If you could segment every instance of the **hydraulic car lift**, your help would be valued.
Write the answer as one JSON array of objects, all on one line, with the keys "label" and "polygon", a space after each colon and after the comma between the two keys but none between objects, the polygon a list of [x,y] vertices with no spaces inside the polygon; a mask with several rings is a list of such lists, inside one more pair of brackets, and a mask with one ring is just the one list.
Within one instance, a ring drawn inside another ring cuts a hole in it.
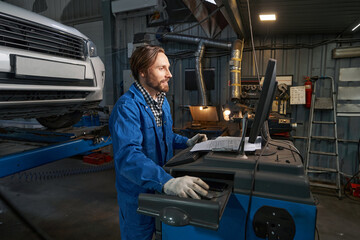
[{"label": "hydraulic car lift", "polygon": [[[70,133],[68,132],[55,132],[43,130],[39,130],[15,128],[0,128],[0,177],[4,177],[19,172],[58,160],[80,154],[85,154],[97,149],[105,147],[112,143],[107,126],[78,128],[73,128]],[[1,150],[1,147],[6,147],[7,143],[18,145],[22,143],[27,146],[28,150],[27,151],[5,153],[12,149]],[[29,148],[29,142],[31,146]]]}]

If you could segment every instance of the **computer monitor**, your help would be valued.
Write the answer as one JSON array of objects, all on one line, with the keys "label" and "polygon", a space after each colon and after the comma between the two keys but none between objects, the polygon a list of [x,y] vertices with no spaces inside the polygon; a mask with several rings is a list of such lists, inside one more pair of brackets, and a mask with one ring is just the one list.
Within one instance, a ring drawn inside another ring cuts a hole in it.
[{"label": "computer monitor", "polygon": [[272,107],[272,103],[274,98],[277,85],[276,78],[276,59],[269,59],[262,88],[261,94],[258,102],[253,123],[250,130],[249,139],[249,143],[254,143],[262,128],[265,122],[268,118]]}]

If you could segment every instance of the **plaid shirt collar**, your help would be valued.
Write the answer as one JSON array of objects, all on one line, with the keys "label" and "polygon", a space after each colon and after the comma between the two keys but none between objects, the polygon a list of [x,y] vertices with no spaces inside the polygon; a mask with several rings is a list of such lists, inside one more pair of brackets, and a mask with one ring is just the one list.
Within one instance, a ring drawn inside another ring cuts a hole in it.
[{"label": "plaid shirt collar", "polygon": [[164,101],[166,94],[163,92],[162,92],[158,95],[156,100],[155,100],[151,97],[149,93],[141,84],[136,81],[135,80],[135,84],[142,94],[144,96],[145,100],[151,109],[152,112],[155,118],[157,126],[159,127],[162,126],[162,105]]}]

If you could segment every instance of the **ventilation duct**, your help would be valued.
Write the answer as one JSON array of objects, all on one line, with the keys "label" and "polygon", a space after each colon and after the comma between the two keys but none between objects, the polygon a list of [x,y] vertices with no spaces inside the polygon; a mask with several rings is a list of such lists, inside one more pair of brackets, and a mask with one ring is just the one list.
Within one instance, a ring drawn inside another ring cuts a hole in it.
[{"label": "ventilation duct", "polygon": [[197,84],[199,91],[199,105],[203,106],[207,106],[208,102],[205,83],[203,78],[202,67],[202,61],[206,45],[208,47],[221,48],[219,49],[231,50],[233,44],[226,42],[215,41],[209,39],[190,36],[185,35],[169,34],[164,33],[159,40],[173,41],[191,44],[198,44],[197,52],[195,54],[196,60],[195,58],[196,64],[196,76]]},{"label": "ventilation duct", "polygon": [[208,106],[208,103],[205,84],[203,76],[203,72],[202,61],[205,49],[205,46],[201,40],[200,43],[198,45],[198,49],[196,53],[195,52],[196,59],[195,57],[196,67],[196,74],[197,86],[200,93],[199,98],[200,103],[198,103],[202,106]]},{"label": "ventilation duct", "polygon": [[233,42],[233,44],[231,54],[231,59],[229,63],[230,71],[230,82],[231,96],[231,100],[232,102],[236,102],[240,101],[241,95],[241,65],[243,49],[244,45],[242,41],[238,39]]}]

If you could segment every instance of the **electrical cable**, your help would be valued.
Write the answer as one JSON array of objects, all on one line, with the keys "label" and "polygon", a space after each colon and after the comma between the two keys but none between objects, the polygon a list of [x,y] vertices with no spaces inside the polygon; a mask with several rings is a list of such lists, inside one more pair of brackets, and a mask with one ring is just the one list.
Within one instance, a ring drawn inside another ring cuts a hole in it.
[{"label": "electrical cable", "polygon": [[[274,50],[281,49],[286,50],[299,49],[303,48],[312,49],[319,46],[331,43],[348,43],[359,42],[360,40],[359,38],[355,38],[353,39],[329,39],[312,44],[304,43],[290,44],[272,45],[274,44],[269,45],[265,45],[255,46],[256,51],[257,50]],[[244,48],[244,52],[254,51],[252,47],[247,47],[249,48]]]},{"label": "electrical cable", "polygon": [[[281,145],[277,145],[273,143],[269,143],[272,142],[281,142],[279,141],[271,138],[268,125],[268,124],[267,120],[264,124],[265,130],[266,130],[266,134],[268,137],[269,144],[275,146],[279,147],[283,147],[285,149],[289,150],[289,151],[297,153],[301,160],[304,165],[304,161],[303,157],[300,152],[291,142],[287,140],[282,140],[289,143],[288,144],[289,148],[285,147]],[[291,149],[292,148],[294,149]]]},{"label": "electrical cable", "polygon": [[251,16],[250,9],[249,0],[247,0],[247,5],[249,21],[249,26],[250,30],[251,40],[253,54],[255,66],[256,71],[259,85],[260,88],[260,79],[258,66],[257,61],[255,49],[253,35],[253,31],[252,27]]},{"label": "electrical cable", "polygon": [[167,55],[169,58],[176,59],[193,58],[194,56],[195,51],[187,50],[183,51],[180,51],[172,53],[167,53]]},{"label": "electrical cable", "polygon": [[[271,144],[270,141],[275,141],[272,139],[271,138],[267,121],[265,121],[263,125],[263,130],[261,134],[266,140],[266,143],[261,152],[258,156],[256,160],[255,159],[255,164],[252,177],[251,187],[249,195],[249,200],[247,212],[245,220],[245,227],[244,240],[248,239],[247,238],[247,227],[250,214],[251,206],[252,202],[252,198],[255,185],[255,182],[256,172],[258,169],[259,160],[260,158],[263,154],[268,145],[269,144],[273,145],[275,144]],[[290,148],[285,148],[287,149],[298,154],[301,158],[301,159],[303,163],[303,159],[300,153],[300,152],[293,150]],[[318,234],[318,239],[320,239],[319,232]],[[265,136],[262,134],[266,134],[266,136]],[[277,146],[279,145],[274,145]]]},{"label": "electrical cable", "polygon": [[[195,49],[194,51],[190,50],[181,50],[183,51],[173,52],[167,53],[168,58],[171,59],[178,59],[193,58],[195,54]],[[206,50],[205,53],[204,58],[209,58],[229,56],[229,52],[227,51],[212,51]]]},{"label": "electrical cable", "polygon": [[315,230],[317,235],[317,240],[320,240],[320,236],[318,228],[315,226]]},{"label": "electrical cable", "polygon": [[247,225],[250,213],[252,200],[253,193],[255,185],[255,181],[256,173],[258,167],[259,161],[258,161],[263,154],[267,146],[268,141],[266,143],[260,154],[258,156],[256,160],[255,159],[255,164],[253,172],[252,177],[251,187],[249,195],[249,200],[247,212],[245,222],[245,236],[244,240],[248,239],[247,238]]},{"label": "electrical cable", "polygon": [[314,202],[315,205],[319,205],[320,204],[320,200],[317,198],[319,197],[313,196]]},{"label": "electrical cable", "polygon": [[278,143],[283,142],[288,142],[288,145],[291,149],[292,147],[295,152],[296,150],[299,155],[300,153],[300,151],[294,146],[292,141],[288,140],[282,140],[272,139],[271,137],[271,141],[276,142],[280,142]]},{"label": "electrical cable", "polygon": [[[268,144],[279,147],[281,147],[288,150],[292,152],[295,152],[300,158],[302,163],[304,163],[304,160],[300,152],[299,153],[297,149],[295,150],[294,150],[290,148],[289,148],[279,145],[271,143]],[[290,144],[289,146],[291,146]]]},{"label": "electrical cable", "polygon": [[250,214],[251,206],[252,202],[252,198],[255,185],[255,182],[256,172],[258,169],[259,160],[260,158],[263,154],[268,145],[269,141],[268,142],[267,140],[265,145],[258,156],[255,161],[255,165],[253,171],[251,185],[249,196],[249,200],[247,212],[245,220],[245,227],[244,240],[248,239],[247,238],[247,227]]},{"label": "electrical cable", "polygon": [[[194,15],[190,10],[190,13],[184,18],[183,23],[184,23],[193,15]],[[199,7],[203,4],[204,0],[203,0],[195,7],[194,12],[195,13],[196,13]],[[180,25],[179,23],[177,26],[173,28],[173,30],[174,32],[176,28],[177,29]],[[166,35],[165,33],[163,36]]]}]

